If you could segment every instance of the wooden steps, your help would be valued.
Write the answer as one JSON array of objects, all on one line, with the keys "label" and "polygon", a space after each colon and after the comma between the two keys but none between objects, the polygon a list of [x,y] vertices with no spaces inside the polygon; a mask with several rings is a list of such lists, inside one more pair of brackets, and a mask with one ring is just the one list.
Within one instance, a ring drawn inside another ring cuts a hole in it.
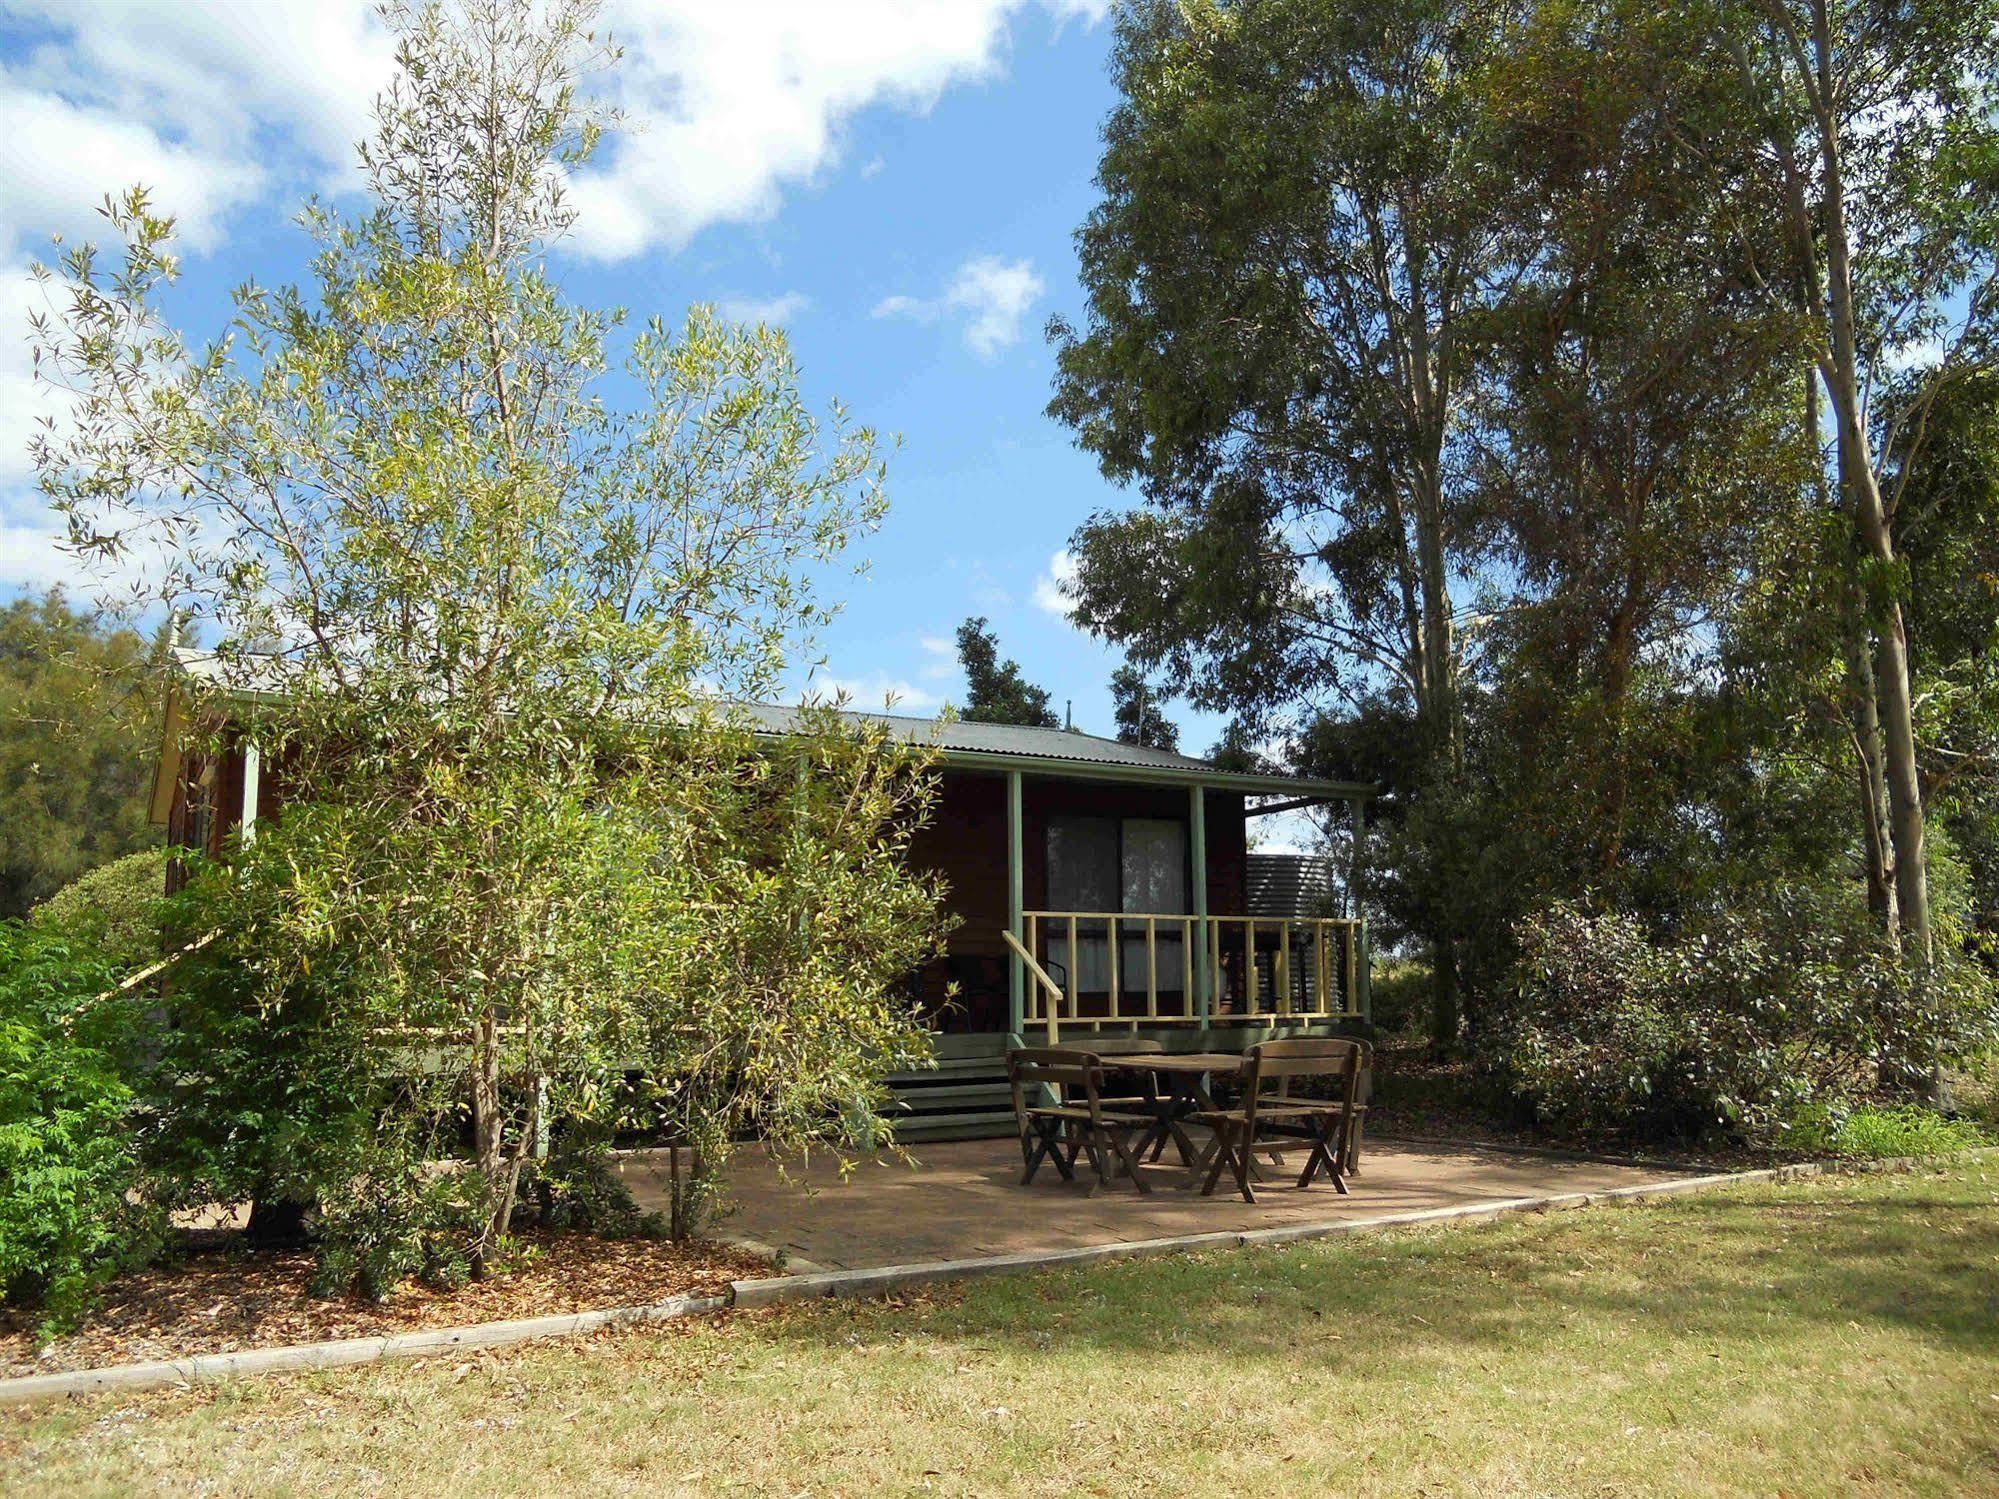
[{"label": "wooden steps", "polygon": [[1015,1126],[1003,1052],[1007,1038],[996,1035],[938,1036],[936,1068],[894,1075],[888,1081],[897,1098],[892,1111],[898,1141],[953,1139],[1000,1138],[1014,1134]]}]

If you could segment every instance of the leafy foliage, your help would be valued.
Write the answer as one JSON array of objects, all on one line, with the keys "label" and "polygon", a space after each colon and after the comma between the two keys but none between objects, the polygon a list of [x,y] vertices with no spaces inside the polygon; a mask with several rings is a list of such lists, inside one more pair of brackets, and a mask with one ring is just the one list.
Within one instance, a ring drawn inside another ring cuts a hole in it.
[{"label": "leafy foliage", "polygon": [[165,894],[168,854],[163,846],[136,851],[79,877],[33,910],[31,924],[68,933],[116,964],[137,967],[162,956],[161,903]]},{"label": "leafy foliage", "polygon": [[1887,1108],[1860,1107],[1843,1113],[1823,1108],[1809,1110],[1790,1123],[1785,1142],[1800,1150],[1863,1160],[1902,1159],[1928,1159],[1954,1155],[1988,1143],[1983,1133],[1969,1121],[1949,1118],[1921,1105],[1906,1104]]},{"label": "leafy foliage", "polygon": [[35,598],[22,596],[0,606],[0,805],[0,917],[18,917],[81,875],[158,840],[146,821],[150,763],[159,745],[159,688],[148,676],[159,647],[101,614],[76,609],[57,591]]},{"label": "leafy foliage", "polygon": [[1874,1090],[1884,1077],[1921,1076],[1990,1042],[1999,1013],[1990,977],[1958,959],[1913,972],[1849,898],[1793,889],[1777,891],[1761,910],[1732,910],[1664,938],[1650,937],[1631,917],[1558,905],[1523,922],[1518,990],[1501,1045],[1507,1072],[1543,1118],[1560,1129],[1584,1135],[1675,1137],[1774,1129],[1808,1106],[1837,1107]]},{"label": "leafy foliage", "polygon": [[131,1117],[135,1099],[121,1066],[119,1046],[131,1023],[122,1006],[97,1000],[117,982],[114,964],[61,935],[0,922],[0,1291],[10,1301],[39,1305],[51,1331],[72,1322],[87,1309],[93,1291],[117,1271],[139,1264],[156,1252],[164,1225],[159,1212],[132,1199],[141,1178]]},{"label": "leafy foliage", "polygon": [[1179,746],[1179,730],[1163,712],[1163,701],[1172,695],[1153,688],[1141,668],[1128,664],[1118,668],[1112,675],[1110,686],[1118,739],[1124,742],[1174,752]]},{"label": "leafy foliage", "polygon": [[1016,661],[1000,659],[996,634],[988,629],[984,616],[965,620],[955,632],[959,659],[967,680],[967,699],[961,715],[966,721],[1012,724],[1034,727],[1056,728],[1062,725],[1049,705],[1050,692],[1026,682]]},{"label": "leafy foliage", "polygon": [[638,1124],[696,1140],[713,1163],[750,1120],[779,1143],[871,1141],[882,1132],[880,1076],[925,1051],[903,980],[939,942],[938,890],[899,858],[932,793],[923,750],[817,710],[774,746],[734,704],[771,698],[829,610],[815,586],[846,545],[882,518],[884,469],[874,433],[807,407],[783,332],[732,326],[698,306],[676,330],[651,320],[611,359],[621,314],[571,306],[545,262],[571,220],[563,189],[606,123],[579,95],[580,72],[606,59],[588,0],[469,7],[392,6],[400,63],[363,153],[373,204],[354,218],[315,204],[303,219],[318,244],[310,288],[243,289],[230,338],[192,352],[159,311],[174,270],[168,225],[137,192],[110,207],[125,257],[108,270],[87,247],[64,256],[59,316],[40,322],[42,371],[73,394],[74,425],[37,445],[44,483],[86,555],[163,540],[172,560],[160,602],[194,615],[217,645],[188,687],[194,725],[228,725],[259,743],[284,809],[209,887],[226,970],[191,1004],[213,1047],[162,1075],[175,1096],[161,1143],[183,1181],[294,1196],[316,1207],[332,1276],[378,1289],[410,1271],[448,1277],[498,1254],[553,1126],[605,1120],[642,1077]]}]

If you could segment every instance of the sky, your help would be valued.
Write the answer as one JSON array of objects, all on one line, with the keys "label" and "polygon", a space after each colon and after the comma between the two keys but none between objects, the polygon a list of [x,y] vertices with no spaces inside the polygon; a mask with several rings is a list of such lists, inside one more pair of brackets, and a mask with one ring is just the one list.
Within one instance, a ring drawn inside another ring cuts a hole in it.
[{"label": "sky", "polygon": [[[863,707],[896,693],[903,711],[927,714],[964,693],[951,636],[967,615],[986,615],[1007,654],[1088,732],[1114,733],[1106,681],[1120,657],[1070,624],[1059,589],[1069,533],[1093,511],[1130,503],[1046,414],[1053,358],[1042,331],[1051,315],[1081,312],[1072,234],[1092,205],[1100,123],[1110,107],[1108,0],[608,0],[604,18],[625,56],[593,86],[613,96],[628,124],[576,182],[577,225],[553,265],[573,300],[677,322],[695,300],[787,327],[814,403],[842,400],[857,420],[901,439],[889,469],[890,517],[854,554],[867,574],[838,584],[846,608],[823,638],[814,688],[847,688]],[[33,387],[24,322],[40,296],[26,272],[55,235],[92,240],[103,195],[143,182],[182,226],[185,273],[168,306],[193,343],[222,330],[233,285],[302,279],[306,242],[290,221],[307,193],[357,203],[353,147],[390,64],[389,42],[363,0],[0,0],[0,596],[82,579],[57,546],[24,449],[44,399]],[[1176,709],[1185,747],[1199,753],[1215,740],[1217,721]]]}]

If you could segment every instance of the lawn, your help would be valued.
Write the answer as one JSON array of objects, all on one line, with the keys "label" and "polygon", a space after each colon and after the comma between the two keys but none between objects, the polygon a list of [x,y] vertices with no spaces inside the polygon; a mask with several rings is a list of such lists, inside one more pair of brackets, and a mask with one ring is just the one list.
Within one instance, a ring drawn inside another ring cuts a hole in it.
[{"label": "lawn", "polygon": [[346,1488],[474,1494],[626,1492],[777,1494],[1199,1492],[1445,1494],[1999,1493],[1999,1160],[1988,1158],[1917,1175],[1844,1178],[1533,1218],[977,1283],[897,1304],[829,1304],[508,1353],[0,1413],[0,1485],[39,1493],[148,1490],[307,1493]]}]

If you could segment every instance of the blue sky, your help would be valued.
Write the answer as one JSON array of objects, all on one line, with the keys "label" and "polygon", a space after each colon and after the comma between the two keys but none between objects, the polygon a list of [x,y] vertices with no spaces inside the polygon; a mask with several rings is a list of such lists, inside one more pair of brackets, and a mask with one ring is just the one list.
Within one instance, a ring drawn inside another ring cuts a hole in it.
[{"label": "blue sky", "polygon": [[[811,397],[846,401],[856,418],[903,439],[890,471],[891,516],[863,550],[870,574],[842,586],[847,610],[823,640],[829,678],[871,702],[896,689],[909,710],[927,712],[963,692],[948,640],[967,614],[988,615],[1006,650],[1090,731],[1111,732],[1106,680],[1118,658],[1070,626],[1053,587],[1065,538],[1094,508],[1126,502],[1045,415],[1052,361],[1041,330],[1051,314],[1079,311],[1072,233],[1092,204],[1099,124],[1110,105],[1106,0],[732,0],[611,0],[606,16],[627,57],[602,81],[638,127],[615,142],[577,192],[583,218],[556,268],[577,300],[676,320],[690,301],[711,300],[736,313],[774,315],[790,329]],[[51,545],[20,447],[36,405],[19,348],[28,263],[53,230],[88,235],[91,202],[133,180],[147,181],[189,228],[187,272],[174,312],[194,336],[219,328],[232,284],[299,277],[303,244],[287,220],[305,191],[352,191],[347,142],[360,132],[387,54],[362,0],[267,0],[253,8],[207,0],[0,0],[0,537],[0,590],[74,577]],[[1180,714],[1190,749],[1206,746],[1216,724]]]}]

